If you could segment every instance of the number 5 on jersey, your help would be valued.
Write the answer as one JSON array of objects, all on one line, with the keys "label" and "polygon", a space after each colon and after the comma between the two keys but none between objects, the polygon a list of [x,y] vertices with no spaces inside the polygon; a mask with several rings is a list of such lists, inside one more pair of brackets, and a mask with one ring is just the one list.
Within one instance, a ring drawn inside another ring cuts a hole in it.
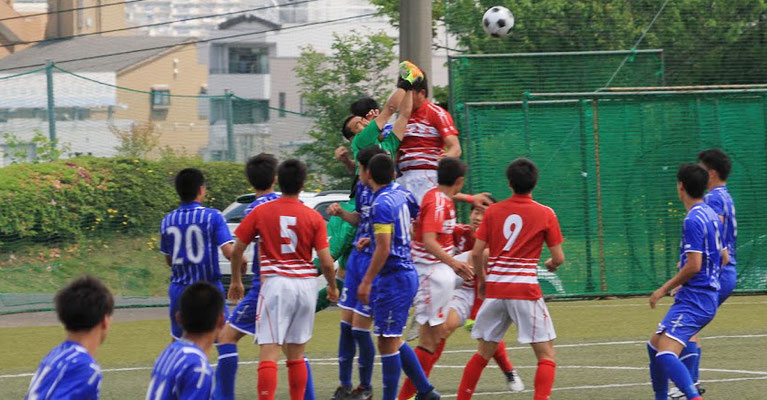
[{"label": "number 5 on jersey", "polygon": [[296,226],[297,222],[296,217],[292,216],[280,216],[280,229],[281,237],[289,239],[290,243],[288,244],[281,244],[281,254],[291,254],[296,252],[296,248],[298,240],[296,231],[290,227]]}]

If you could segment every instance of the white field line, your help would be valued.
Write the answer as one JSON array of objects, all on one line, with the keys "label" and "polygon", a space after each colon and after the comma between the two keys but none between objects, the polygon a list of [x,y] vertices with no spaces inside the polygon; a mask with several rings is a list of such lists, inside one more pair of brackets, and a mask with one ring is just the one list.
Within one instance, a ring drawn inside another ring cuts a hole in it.
[{"label": "white field line", "polygon": [[[583,343],[555,345],[556,348],[571,348],[597,346],[609,346],[626,345],[645,344],[646,340],[640,341],[625,341],[605,342]],[[700,338],[703,340],[741,338],[760,338],[767,337],[767,334],[755,334],[753,335],[725,335],[704,337]],[[102,369],[102,372],[121,372],[132,371],[151,370],[153,367],[130,367],[126,368],[120,368]],[[310,364],[325,365],[321,362],[337,361],[337,358],[310,358]],[[0,379],[31,377],[35,373],[23,373],[21,374],[0,375]],[[443,351],[443,354],[472,353],[477,351],[472,349],[470,350],[451,350]],[[259,363],[256,361],[240,361],[238,365],[251,365]],[[526,346],[519,346],[515,347],[507,347],[506,350],[511,350],[530,349]],[[744,372],[745,373],[767,374],[767,372],[754,371]],[[615,369],[622,368],[631,368],[629,367],[615,367]],[[567,366],[558,366],[558,368],[564,368]],[[722,370],[719,372],[730,371],[732,370]]]},{"label": "white field line", "polygon": [[[651,382],[643,382],[641,383],[609,384],[601,385],[588,385],[568,387],[554,387],[551,391],[582,390],[588,390],[614,388],[640,386],[650,386]],[[767,376],[762,376],[758,377],[750,377],[725,379],[709,380],[701,380],[701,382],[708,383],[733,382],[755,380],[763,380],[767,379]],[[501,391],[497,392],[476,392],[471,396],[507,395],[509,395],[508,391]],[[456,398],[457,394],[442,394],[441,398]],[[522,393],[532,393],[534,390],[528,389],[521,392]]]},{"label": "white field line", "polygon": [[[565,303],[555,302],[548,302],[547,305],[548,307],[553,309],[560,308],[601,308],[624,307],[649,307],[649,303],[646,302],[640,303],[612,304],[585,304],[569,305]],[[749,305],[762,305],[767,304],[767,302],[725,302],[722,306]],[[673,303],[669,303],[668,306],[669,306]]]}]

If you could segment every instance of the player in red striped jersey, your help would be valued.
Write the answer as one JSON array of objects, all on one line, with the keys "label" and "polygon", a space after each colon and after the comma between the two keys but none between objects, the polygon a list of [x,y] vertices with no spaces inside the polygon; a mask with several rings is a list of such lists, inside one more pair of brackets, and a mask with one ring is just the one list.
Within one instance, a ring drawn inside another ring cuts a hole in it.
[{"label": "player in red striped jersey", "polygon": [[[530,343],[538,359],[538,366],[535,378],[535,400],[545,400],[549,398],[555,375],[554,347],[553,342],[556,336],[537,278],[537,268],[544,240],[552,255],[544,264],[549,271],[554,272],[565,261],[561,245],[563,240],[558,221],[552,209],[534,201],[530,195],[538,180],[538,170],[534,163],[527,159],[521,158],[512,162],[507,169],[507,177],[514,194],[511,198],[492,205],[485,212],[485,216],[476,233],[476,241],[472,254],[478,287],[478,296],[486,298],[479,311],[471,336],[479,341],[479,349],[467,364],[457,394],[458,400],[470,399],[482,372],[512,322],[518,327],[518,342]],[[485,247],[489,248],[487,276],[484,267]]]},{"label": "player in red striped jersey", "polygon": [[298,160],[287,160],[278,167],[278,182],[282,191],[282,197],[257,207],[247,215],[235,231],[237,238],[233,253],[233,260],[239,265],[240,259],[247,245],[258,235],[260,239],[259,250],[261,275],[264,279],[260,293],[256,318],[256,339],[260,347],[260,359],[258,371],[258,399],[263,400],[274,400],[277,383],[277,361],[281,350],[286,354],[291,400],[300,400],[304,398],[307,380],[307,368],[303,358],[305,346],[312,335],[317,294],[315,287],[316,270],[312,260],[312,249],[316,250],[324,276],[328,283],[328,301],[337,302],[339,294],[334,275],[333,260],[329,251],[325,221],[318,212],[302,204],[298,198],[306,177],[306,166]]}]

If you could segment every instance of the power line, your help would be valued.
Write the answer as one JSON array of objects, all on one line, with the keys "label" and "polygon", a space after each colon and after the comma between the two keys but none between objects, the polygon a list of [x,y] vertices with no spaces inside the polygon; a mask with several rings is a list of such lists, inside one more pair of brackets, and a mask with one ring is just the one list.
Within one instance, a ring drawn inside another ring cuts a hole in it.
[{"label": "power line", "polygon": [[90,6],[86,6],[68,9],[30,14],[28,14],[10,17],[0,18],[0,22],[10,20],[20,19],[39,16],[55,14],[82,10],[95,8],[99,8],[133,3],[140,2],[146,0],[127,0],[124,1],[106,4],[102,4]]},{"label": "power line", "polygon": [[[218,40],[222,40],[261,34],[272,32],[289,30],[294,29],[325,24],[348,21],[380,15],[377,12],[369,13],[329,20],[306,23],[282,28],[282,27],[260,31],[242,33],[212,38],[192,40],[171,45],[157,46],[146,48],[98,55],[64,60],[53,60],[56,64],[97,59],[114,56],[123,55],[155,50],[159,50],[190,45],[195,44],[212,42]],[[30,64],[22,66],[0,69],[0,72],[34,67],[38,67],[46,63],[40,63]]]},{"label": "power line", "polygon": [[21,45],[41,43],[72,39],[73,38],[104,34],[152,27],[167,25],[177,23],[210,18],[215,18],[224,16],[264,10],[287,6],[291,6],[315,2],[319,0],[304,0],[288,4],[264,6],[254,8],[222,13],[191,17],[181,19],[141,25],[127,27],[101,31],[78,34],[48,39],[44,39],[29,41],[23,41],[0,45],[0,48]]}]

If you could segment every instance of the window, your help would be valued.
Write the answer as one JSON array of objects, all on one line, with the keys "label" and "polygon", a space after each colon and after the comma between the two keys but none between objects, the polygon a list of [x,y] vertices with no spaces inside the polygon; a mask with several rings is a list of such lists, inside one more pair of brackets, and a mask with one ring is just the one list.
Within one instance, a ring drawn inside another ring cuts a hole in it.
[{"label": "window", "polygon": [[[269,121],[269,100],[246,100],[232,99],[233,124],[257,124],[264,123]],[[210,124],[222,123],[226,123],[226,99],[216,98],[211,100],[211,111]]]},{"label": "window", "polygon": [[279,111],[279,117],[285,117],[286,115],[285,109],[286,107],[286,93],[284,92],[279,92],[279,107],[278,105]]},{"label": "window", "polygon": [[228,73],[233,74],[264,74],[268,73],[268,55],[266,49],[245,47],[229,47],[228,52],[229,59]]},{"label": "window", "polygon": [[152,89],[151,94],[151,105],[153,110],[160,110],[169,108],[171,103],[170,90],[168,89]]}]

